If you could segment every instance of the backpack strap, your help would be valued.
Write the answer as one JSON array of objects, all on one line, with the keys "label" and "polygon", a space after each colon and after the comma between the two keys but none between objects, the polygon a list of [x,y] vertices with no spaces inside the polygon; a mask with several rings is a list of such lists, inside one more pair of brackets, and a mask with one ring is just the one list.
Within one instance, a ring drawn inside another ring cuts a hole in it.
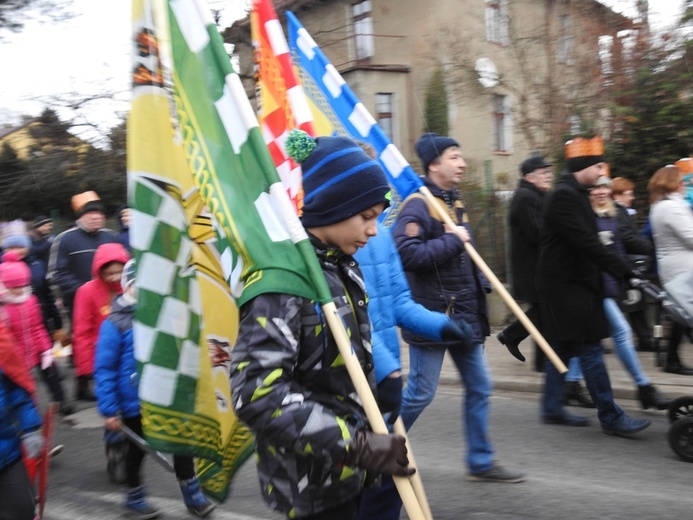
[{"label": "backpack strap", "polygon": [[[428,209],[429,216],[438,221],[442,222],[438,211],[435,211],[434,203],[420,193],[416,192],[408,196],[402,203],[400,210],[412,199],[423,199]],[[459,225],[459,219],[456,210],[459,208],[464,209],[464,205],[460,199],[456,200],[452,208],[448,207],[444,200],[434,197],[436,204],[446,212],[449,214],[453,222]],[[466,211],[463,212],[463,223],[469,223],[468,216]]]}]

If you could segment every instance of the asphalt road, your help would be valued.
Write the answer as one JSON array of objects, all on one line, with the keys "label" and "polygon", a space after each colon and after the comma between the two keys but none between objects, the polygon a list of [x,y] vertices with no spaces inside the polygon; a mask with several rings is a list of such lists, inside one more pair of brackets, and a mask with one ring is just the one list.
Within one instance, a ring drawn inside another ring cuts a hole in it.
[{"label": "asphalt road", "polygon": [[[632,416],[652,418],[653,425],[633,439],[610,437],[600,432],[594,410],[573,409],[574,413],[584,412],[593,418],[593,425],[583,428],[542,425],[538,420],[538,395],[524,392],[497,392],[492,399],[492,435],[499,462],[509,468],[523,471],[529,476],[526,483],[512,485],[467,482],[460,420],[461,390],[455,386],[443,386],[434,402],[409,432],[435,520],[484,519],[504,520],[527,519],[548,520],[677,519],[693,518],[693,494],[691,488],[693,465],[677,458],[667,444],[668,422],[663,412],[641,411],[633,401],[619,401]],[[53,460],[46,517],[50,520],[108,520],[122,517],[123,489],[108,481],[103,453],[101,421],[93,407],[82,403],[72,426],[62,423],[57,430],[57,440],[65,445],[65,451]],[[212,514],[218,520],[279,519],[283,517],[268,511],[261,499],[252,458],[244,466],[234,479],[231,497]],[[149,460],[145,464],[145,479],[152,501],[167,519],[191,518],[183,506],[174,476]]]}]

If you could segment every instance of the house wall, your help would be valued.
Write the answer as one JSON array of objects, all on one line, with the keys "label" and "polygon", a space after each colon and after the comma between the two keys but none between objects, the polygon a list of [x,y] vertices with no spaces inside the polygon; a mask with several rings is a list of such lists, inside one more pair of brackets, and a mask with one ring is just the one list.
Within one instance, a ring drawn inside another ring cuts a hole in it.
[{"label": "house wall", "polygon": [[[394,92],[396,101],[395,124],[395,143],[418,171],[419,165],[412,147],[424,129],[426,87],[435,68],[442,65],[446,73],[449,108],[450,134],[460,142],[468,165],[468,180],[498,189],[511,189],[516,185],[518,164],[536,150],[549,156],[548,143],[564,133],[571,103],[556,104],[557,98],[579,101],[599,91],[597,40],[599,34],[615,33],[616,22],[623,23],[622,18],[606,19],[614,14],[602,8],[592,8],[593,2],[572,2],[568,0],[508,0],[509,18],[509,37],[507,45],[486,41],[485,0],[373,0],[372,12],[375,52],[372,58],[363,62],[356,62],[351,14],[353,0],[329,0],[293,11],[369,110],[375,115],[375,93]],[[504,151],[495,150],[493,144],[494,127],[493,94],[508,96],[513,122],[512,147]],[[573,21],[575,57],[574,63],[561,64],[556,61],[560,17],[568,13]],[[491,59],[497,69],[500,81],[493,87],[482,86],[474,69],[477,58]]]},{"label": "house wall", "polygon": [[[31,146],[35,143],[35,139],[31,135],[29,126],[26,126],[0,137],[0,148],[6,143],[10,145],[15,151],[20,159],[24,160],[28,157]],[[38,123],[32,123],[33,126]]]}]

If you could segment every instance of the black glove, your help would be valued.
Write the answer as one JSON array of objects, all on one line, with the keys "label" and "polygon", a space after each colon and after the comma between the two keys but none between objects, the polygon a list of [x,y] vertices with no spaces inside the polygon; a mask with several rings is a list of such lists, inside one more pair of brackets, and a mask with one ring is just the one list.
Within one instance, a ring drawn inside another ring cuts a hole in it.
[{"label": "black glove", "polygon": [[474,332],[470,324],[461,318],[457,318],[454,322],[452,319],[441,329],[441,336],[443,341],[460,341],[465,348],[472,349],[476,344],[474,338]]},{"label": "black glove", "polygon": [[356,466],[368,471],[388,474],[396,476],[409,476],[414,474],[416,469],[407,467],[409,463],[407,455],[407,450],[404,437],[396,434],[377,434],[363,430],[357,430],[349,446],[345,464],[349,466]]},{"label": "black glove", "polygon": [[381,414],[391,413],[388,419],[388,424],[394,424],[400,412],[402,397],[403,382],[401,377],[387,377],[377,385],[377,398],[378,404]]}]

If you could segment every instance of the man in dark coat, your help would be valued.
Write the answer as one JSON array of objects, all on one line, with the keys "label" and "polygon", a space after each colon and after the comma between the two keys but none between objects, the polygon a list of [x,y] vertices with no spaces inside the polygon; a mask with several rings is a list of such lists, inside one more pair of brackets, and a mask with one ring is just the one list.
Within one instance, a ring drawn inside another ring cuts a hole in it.
[{"label": "man in dark coat", "polygon": [[410,346],[410,371],[402,399],[401,416],[406,428],[410,427],[435,396],[444,357],[447,349],[464,383],[466,392],[462,413],[468,446],[467,461],[470,481],[517,483],[525,479],[522,474],[506,470],[496,463],[489,433],[489,398],[492,384],[484,355],[483,342],[490,332],[486,298],[491,286],[465,251],[465,242],[471,240],[468,218],[457,187],[466,168],[458,143],[452,138],[426,133],[414,145],[425,172],[424,182],[436,199],[431,205],[437,204],[449,213],[455,225],[449,226],[441,221],[436,210],[418,194],[410,195],[403,204],[393,229],[393,234],[414,300],[430,310],[444,312],[471,332],[469,341],[464,342],[459,339],[437,342],[403,331],[403,338]]},{"label": "man in dark coat", "polygon": [[[572,356],[579,355],[587,387],[598,411],[598,416],[604,433],[615,435],[629,435],[642,430],[651,424],[649,420],[630,419],[615,403],[608,374],[603,358],[601,339],[609,336],[609,328],[603,309],[603,296],[600,271],[606,271],[621,280],[634,278],[633,274],[624,260],[604,246],[599,239],[594,214],[589,201],[588,191],[606,172],[601,138],[590,139],[576,138],[566,143],[567,173],[560,178],[546,202],[543,221],[544,233],[541,243],[537,274],[542,332],[553,348],[565,363]],[[587,418],[574,416],[566,412],[563,406],[564,379],[551,364],[546,364],[546,381],[542,405],[542,418],[545,423],[585,427],[588,423]]]},{"label": "man in dark coat", "polygon": [[[535,326],[539,326],[538,294],[536,288],[536,271],[541,233],[541,217],[546,193],[550,188],[554,176],[550,165],[542,156],[533,156],[523,161],[520,167],[521,179],[512,199],[509,212],[510,242],[510,257],[513,295],[517,300],[526,304],[525,313]],[[497,335],[498,340],[518,359],[525,361],[524,357],[520,352],[518,346],[529,335],[520,321],[516,320]],[[536,346],[535,368],[539,371],[543,371],[544,355]]]},{"label": "man in dark coat", "polygon": [[104,227],[106,222],[105,207],[97,194],[91,190],[77,195],[72,198],[72,206],[76,216],[75,225],[62,233],[56,238],[51,247],[48,268],[48,279],[50,283],[58,288],[71,321],[74,296],[79,287],[92,279],[92,263],[95,251],[101,244],[118,242],[118,237],[113,231]]}]

